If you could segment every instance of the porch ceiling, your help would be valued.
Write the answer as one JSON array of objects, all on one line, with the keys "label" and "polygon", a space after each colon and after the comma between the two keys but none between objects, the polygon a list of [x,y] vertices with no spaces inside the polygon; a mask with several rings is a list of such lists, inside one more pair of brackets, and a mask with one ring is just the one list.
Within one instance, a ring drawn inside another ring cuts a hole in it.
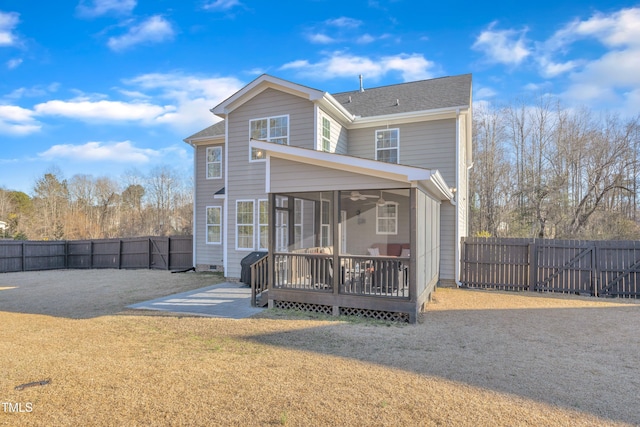
[{"label": "porch ceiling", "polygon": [[453,199],[454,195],[442,177],[438,170],[433,170],[403,165],[394,164],[351,156],[283,145],[259,140],[251,139],[250,147],[266,151],[267,156],[266,180],[269,184],[271,171],[270,158],[278,158],[309,165],[348,172],[373,177],[382,178],[394,181],[405,186],[420,186],[428,191],[440,200],[449,201]]}]

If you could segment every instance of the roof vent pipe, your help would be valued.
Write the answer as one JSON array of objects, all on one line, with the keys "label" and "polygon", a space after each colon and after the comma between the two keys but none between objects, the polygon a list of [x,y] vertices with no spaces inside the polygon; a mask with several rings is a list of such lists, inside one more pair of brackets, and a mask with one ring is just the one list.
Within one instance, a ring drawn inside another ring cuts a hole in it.
[{"label": "roof vent pipe", "polygon": [[359,75],[360,87],[360,92],[364,92],[363,81],[363,75],[361,74]]}]

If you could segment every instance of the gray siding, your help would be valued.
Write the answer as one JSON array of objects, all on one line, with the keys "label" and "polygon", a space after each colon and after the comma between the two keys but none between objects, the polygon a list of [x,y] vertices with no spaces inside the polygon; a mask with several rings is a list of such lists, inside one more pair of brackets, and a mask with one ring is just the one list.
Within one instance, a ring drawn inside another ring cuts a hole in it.
[{"label": "gray siding", "polygon": [[[223,266],[223,243],[219,245],[209,244],[206,243],[206,207],[211,206],[218,206],[223,207],[223,200],[218,199],[214,199],[214,194],[224,187],[224,173],[226,166],[224,162],[224,150],[225,148],[223,144],[213,144],[204,146],[197,146],[195,150],[196,160],[195,169],[195,180],[196,184],[195,191],[195,229],[194,238],[196,254],[195,261],[195,265],[210,266]],[[206,147],[218,146],[222,147],[222,179],[206,179]]]},{"label": "gray siding", "polygon": [[348,154],[348,132],[346,128],[341,125],[342,124],[332,116],[320,108],[319,110],[317,125],[318,129],[318,149],[322,149],[322,134],[323,136],[322,118],[324,117],[329,119],[331,123],[331,152],[342,154]]},{"label": "gray siding", "polygon": [[[438,170],[449,187],[455,187],[458,182],[456,178],[456,119],[445,119],[426,122],[392,125],[388,127],[399,129],[400,139],[400,164]],[[440,279],[455,280],[456,250],[456,211],[464,211],[466,216],[466,199],[456,207],[448,203],[444,203],[439,212],[441,221],[440,240],[441,249],[440,270]],[[349,154],[356,156],[375,159],[375,147],[374,142],[376,129],[385,129],[384,125],[370,128],[350,130],[349,135]],[[461,189],[455,194],[466,194],[466,187]],[[457,226],[466,229],[466,222]],[[466,172],[466,165],[459,170]],[[464,165],[464,156],[460,160]]]},{"label": "gray siding", "polygon": [[289,145],[314,149],[314,107],[312,102],[298,97],[271,89],[267,89],[250,100],[232,112],[227,119],[228,127],[228,154],[229,168],[228,181],[226,190],[228,207],[227,230],[228,239],[227,244],[227,269],[225,276],[233,278],[240,278],[240,261],[252,250],[236,250],[236,200],[254,200],[254,223],[255,249],[258,244],[258,229],[257,225],[258,205],[258,199],[266,199],[265,182],[265,162],[249,162],[249,140],[250,136],[249,121],[253,119],[285,115],[289,115]]},{"label": "gray siding", "polygon": [[342,170],[332,169],[275,158],[271,158],[271,192],[281,192],[285,191],[294,192],[339,190],[389,189],[403,186],[395,181],[352,173]]}]

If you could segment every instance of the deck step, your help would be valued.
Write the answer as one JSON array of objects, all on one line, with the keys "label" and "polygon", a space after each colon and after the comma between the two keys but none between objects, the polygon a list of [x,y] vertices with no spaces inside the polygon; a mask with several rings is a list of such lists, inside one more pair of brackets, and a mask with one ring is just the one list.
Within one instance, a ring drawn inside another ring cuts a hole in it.
[{"label": "deck step", "polygon": [[256,296],[256,307],[264,307],[268,305],[268,290],[266,290]]}]

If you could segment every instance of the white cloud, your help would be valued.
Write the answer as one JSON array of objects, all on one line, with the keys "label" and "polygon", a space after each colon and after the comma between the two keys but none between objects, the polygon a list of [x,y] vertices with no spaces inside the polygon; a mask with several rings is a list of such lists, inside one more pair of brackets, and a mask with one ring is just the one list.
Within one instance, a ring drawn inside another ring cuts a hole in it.
[{"label": "white cloud", "polygon": [[144,102],[125,103],[127,102],[101,100],[99,101],[77,100],[66,101],[58,100],[52,100],[44,103],[37,104],[34,108],[35,114],[43,116],[58,116],[81,120],[100,121],[118,121],[129,122],[136,121],[149,123],[152,122],[162,115],[172,112],[175,108],[171,106],[160,106]]},{"label": "white cloud", "polygon": [[300,75],[317,79],[324,80],[339,77],[352,77],[361,75],[377,80],[391,72],[399,72],[405,81],[419,80],[433,77],[435,64],[420,54],[402,54],[372,58],[347,54],[342,52],[335,52],[316,63],[311,63],[306,60],[298,60],[286,64],[280,69],[297,71]]},{"label": "white cloud", "polygon": [[165,19],[161,16],[155,15],[143,22],[130,28],[128,32],[121,36],[113,37],[109,38],[108,43],[109,48],[115,51],[120,51],[125,50],[139,44],[158,43],[173,39],[175,32],[170,22]]},{"label": "white cloud", "polygon": [[77,7],[77,11],[80,16],[91,18],[109,14],[113,14],[126,15],[131,13],[136,6],[137,2],[136,0],[93,0],[91,1],[82,1]]},{"label": "white cloud", "polygon": [[[541,68],[541,74],[546,77],[554,77],[561,74],[568,74],[569,84],[563,95],[568,102],[596,104],[605,108],[626,109],[633,114],[637,113],[639,106],[635,95],[640,89],[640,8],[627,8],[608,14],[597,12],[587,19],[582,20],[576,19],[568,23],[540,45],[538,62]],[[595,48],[580,51],[579,41],[596,42],[605,50]],[[572,57],[558,61],[554,57]]]},{"label": "white cloud", "polygon": [[155,122],[167,124],[182,131],[193,131],[212,124],[215,119],[209,110],[244,86],[244,83],[235,78],[227,77],[206,77],[187,75],[179,73],[149,73],[125,81],[126,84],[131,85],[148,94],[152,93],[155,97],[167,100],[176,106],[173,110],[156,118]]},{"label": "white cloud", "polygon": [[47,160],[53,160],[57,159],[64,160],[87,161],[95,162],[106,161],[125,163],[147,163],[153,158],[159,157],[161,153],[157,150],[137,148],[129,141],[104,143],[102,142],[89,142],[81,145],[65,144],[55,145],[45,151],[38,154],[38,156]]},{"label": "white cloud", "polygon": [[511,29],[505,30],[494,30],[498,22],[494,21],[477,38],[472,47],[473,49],[484,53],[485,57],[488,62],[509,65],[518,65],[532,53],[527,46],[528,42],[525,36],[527,31],[526,29],[520,31]]},{"label": "white cloud", "polygon": [[237,0],[214,0],[216,1],[209,2],[203,5],[203,9],[208,10],[222,11],[226,11],[231,9],[237,6],[241,6],[243,4]]},{"label": "white cloud", "polygon": [[340,18],[330,19],[325,21],[325,25],[333,26],[341,28],[357,28],[361,26],[363,22],[359,20],[351,18],[345,17],[338,17]]},{"label": "white cloud", "polygon": [[497,93],[496,92],[496,91],[488,87],[482,87],[474,91],[474,98],[482,99],[491,98],[495,97]]},{"label": "white cloud", "polygon": [[0,105],[0,134],[19,135],[27,135],[37,132],[41,129],[41,125],[33,116],[33,111],[18,106],[8,105]]},{"label": "white cloud", "polygon": [[309,34],[308,33],[307,38],[311,43],[320,44],[330,44],[335,43],[339,40],[337,40],[325,34],[321,33],[312,33],[314,34]]},{"label": "white cloud", "polygon": [[4,12],[0,11],[0,46],[11,46],[17,44],[17,37],[13,32],[15,28],[19,22],[19,14],[14,12]]},{"label": "white cloud", "polygon": [[6,62],[8,70],[9,69],[14,69],[21,65],[23,61],[23,60],[19,58],[15,58],[10,60]]}]

